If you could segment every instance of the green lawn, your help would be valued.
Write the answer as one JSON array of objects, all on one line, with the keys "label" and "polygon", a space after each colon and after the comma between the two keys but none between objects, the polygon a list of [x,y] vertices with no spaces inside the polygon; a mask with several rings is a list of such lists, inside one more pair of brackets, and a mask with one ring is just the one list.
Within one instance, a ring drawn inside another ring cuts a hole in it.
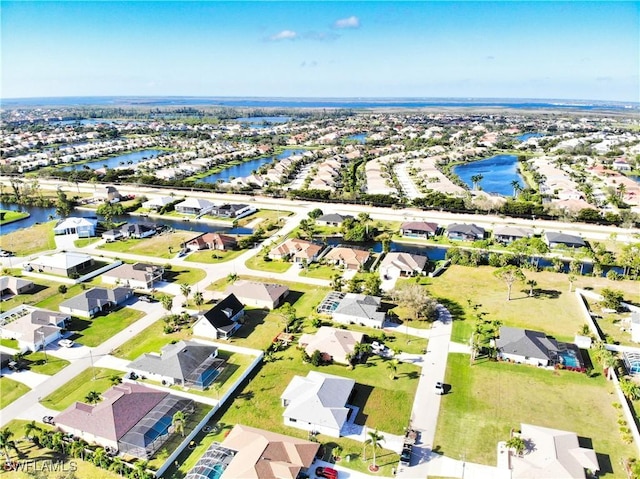
[{"label": "green lawn", "polygon": [[25,356],[25,361],[27,362],[27,366],[29,370],[35,373],[50,375],[54,375],[70,364],[69,362],[63,359],[58,358],[49,354],[46,355],[46,363],[45,360],[45,353],[41,351],[36,352],[32,352]]},{"label": "green lawn", "polygon": [[74,378],[60,387],[52,393],[41,400],[42,406],[61,411],[65,409],[76,401],[84,402],[87,394],[93,390],[101,394],[112,386],[110,378],[114,375],[124,376],[124,372],[106,368],[93,368],[89,367]]},{"label": "green lawn", "polygon": [[[55,461],[67,461],[65,471],[70,471],[70,466],[69,461],[73,461],[78,469],[73,473],[69,473],[78,478],[105,479],[121,479],[121,476],[117,474],[98,467],[89,462],[76,458],[71,459],[69,457],[45,448],[39,448],[33,443],[25,438],[24,426],[30,421],[16,419],[9,422],[6,426],[13,434],[12,440],[15,442],[20,452],[20,459],[36,459],[42,461],[53,461],[54,468],[59,464]],[[0,477],[7,477],[11,479],[27,479],[35,477],[62,478],[73,477],[63,472],[61,463],[58,471],[52,470],[41,475],[35,476],[33,472],[0,472]],[[41,423],[37,425],[46,430],[53,430],[53,427]],[[12,451],[12,459],[18,458]]]},{"label": "green lawn", "polygon": [[23,395],[30,391],[29,387],[17,381],[13,380],[6,376],[2,376],[0,379],[0,409],[4,408]]},{"label": "green lawn", "polygon": [[86,238],[78,239],[74,241],[74,246],[77,248],[82,248],[88,246],[97,242],[101,240],[101,238]]},{"label": "green lawn", "polygon": [[[67,291],[63,294],[58,292],[58,287],[60,284],[53,281],[45,281],[38,279],[38,284],[46,285],[48,289],[43,289],[33,296],[34,301],[42,297],[43,299],[35,302],[35,306],[54,311],[58,311],[59,304],[80,294],[85,290],[90,289],[86,284],[66,285]],[[20,295],[24,297],[29,295]]]},{"label": "green lawn", "polygon": [[276,223],[280,220],[280,221],[293,214],[291,211],[281,210],[277,210],[261,209],[256,212],[252,214],[242,218],[238,222],[238,226],[243,227],[250,223],[254,222],[258,217],[263,219],[255,226],[262,226],[270,221]]},{"label": "green lawn", "polygon": [[185,259],[185,261],[212,264],[220,263],[230,261],[245,253],[248,250],[237,249],[239,250],[232,250],[220,251],[206,250],[190,253]]},{"label": "green lawn", "polygon": [[325,279],[330,280],[337,274],[341,275],[343,271],[333,267],[329,265],[320,264],[316,263],[312,263],[306,268],[300,269],[300,276],[303,276],[312,278]]},{"label": "green lawn", "polygon": [[189,268],[177,266],[172,266],[171,270],[165,269],[164,278],[167,281],[183,284],[193,285],[204,279],[206,276],[206,271],[199,268]]},{"label": "green lawn", "polygon": [[286,272],[292,265],[293,263],[282,260],[273,260],[265,261],[262,254],[259,253],[247,260],[245,263],[248,268],[256,270],[280,273]]},{"label": "green lawn", "polygon": [[487,361],[477,363],[471,367],[468,354],[449,354],[445,383],[452,385],[451,393],[443,396],[434,447],[447,456],[455,458],[465,455],[467,460],[492,465],[496,465],[496,446],[498,441],[508,439],[510,428],[518,429],[521,423],[525,423],[571,431],[592,441],[594,450],[600,455],[607,456],[605,460],[600,460],[601,474],[614,472],[612,477],[626,477],[621,469],[620,460],[627,457],[635,457],[636,447],[622,443],[617,423],[617,410],[611,405],[618,398],[613,393],[613,386],[601,375],[591,378],[583,374],[572,372],[547,370],[524,365]]},{"label": "green lawn", "polygon": [[0,226],[1,226],[29,217],[29,213],[14,211],[0,209]]},{"label": "green lawn", "polygon": [[91,319],[73,317],[71,321],[67,326],[67,330],[76,332],[70,339],[87,346],[94,347],[100,344],[126,328],[145,315],[144,312],[124,307],[105,315],[101,315]]},{"label": "green lawn", "polygon": [[53,229],[57,221],[51,221],[19,230],[2,236],[2,248],[12,252],[19,256],[24,256],[48,250],[53,250],[56,248]]},{"label": "green lawn", "polygon": [[162,347],[173,341],[178,341],[182,339],[188,339],[191,335],[190,330],[186,329],[179,332],[169,334],[163,333],[164,321],[157,321],[129,340],[113,351],[113,355],[124,359],[133,360],[145,353],[155,352],[159,352]]},{"label": "green lawn", "polygon": [[176,231],[175,232],[162,234],[142,239],[133,239],[121,240],[101,245],[99,249],[147,256],[168,259],[173,258],[180,250],[183,243],[197,236],[194,232]]},{"label": "green lawn", "polygon": [[4,338],[0,339],[0,345],[13,349],[18,349],[18,341],[14,339],[7,339]]}]

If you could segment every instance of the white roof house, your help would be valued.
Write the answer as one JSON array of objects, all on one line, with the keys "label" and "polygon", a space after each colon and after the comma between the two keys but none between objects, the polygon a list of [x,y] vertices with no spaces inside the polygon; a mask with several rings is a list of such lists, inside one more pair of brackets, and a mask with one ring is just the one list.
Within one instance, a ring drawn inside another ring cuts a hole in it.
[{"label": "white roof house", "polygon": [[74,252],[61,252],[46,256],[41,256],[30,262],[30,266],[38,272],[48,272],[56,274],[67,275],[80,271],[88,267],[94,263],[93,258],[87,254]]},{"label": "white roof house", "polygon": [[163,196],[161,197],[156,197],[149,200],[143,203],[142,207],[150,210],[159,209],[177,200],[173,197],[169,196]]},{"label": "white roof house", "polygon": [[57,235],[76,234],[80,237],[90,237],[95,236],[95,231],[98,221],[96,218],[73,217],[69,217],[60,221],[54,228],[54,233]]},{"label": "white roof house", "polygon": [[285,408],[283,414],[285,425],[309,431],[316,431],[334,437],[340,437],[340,432],[348,417],[349,409],[346,405],[350,397],[355,384],[353,379],[321,373],[316,371],[310,371],[306,377],[295,376],[291,381],[281,396],[282,404]]},{"label": "white roof house", "polygon": [[214,208],[215,204],[209,201],[204,199],[194,198],[188,198],[183,201],[175,205],[175,210],[181,213],[186,214],[205,214],[210,211]]}]

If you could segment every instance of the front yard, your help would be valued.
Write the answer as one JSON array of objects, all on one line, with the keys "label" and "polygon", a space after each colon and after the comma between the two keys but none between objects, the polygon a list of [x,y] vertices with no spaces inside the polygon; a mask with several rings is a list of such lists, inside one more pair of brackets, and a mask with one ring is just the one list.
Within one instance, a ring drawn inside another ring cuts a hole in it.
[{"label": "front yard", "polygon": [[47,354],[45,360],[45,353],[41,351],[31,352],[24,357],[24,361],[28,370],[35,373],[50,375],[54,375],[70,364],[69,362],[63,359]]},{"label": "front yard", "polygon": [[92,319],[72,317],[71,322],[67,325],[67,329],[74,332],[72,339],[77,342],[92,347],[97,346],[106,340],[123,330],[136,321],[144,316],[144,312],[124,307],[105,315],[101,315]]},{"label": "front yard", "polygon": [[191,333],[190,329],[183,329],[182,331],[169,334],[163,332],[164,322],[160,320],[154,323],[113,351],[112,354],[122,359],[134,360],[144,353],[159,352],[162,347],[173,341],[177,341],[191,337]]},{"label": "front yard", "polygon": [[166,259],[172,258],[181,250],[184,243],[198,235],[192,232],[180,231],[176,231],[171,233],[165,233],[142,239],[132,239],[120,240],[109,243],[105,243],[97,248],[103,250],[133,254],[141,255]]},{"label": "front yard", "polygon": [[215,264],[230,261],[245,253],[247,250],[238,249],[236,250],[227,250],[223,251],[217,250],[204,250],[191,253],[186,256],[185,261],[211,264]]},{"label": "front yard", "polygon": [[245,264],[248,268],[261,271],[265,271],[279,273],[284,273],[291,267],[293,263],[287,261],[281,260],[265,260],[263,255],[259,252],[257,254],[247,260]]},{"label": "front yard", "polygon": [[0,379],[0,409],[4,408],[23,395],[30,391],[29,387],[17,381],[13,380],[6,376],[2,376]]},{"label": "front yard", "polygon": [[111,377],[115,375],[122,377],[125,374],[121,371],[105,368],[89,367],[75,377],[41,400],[43,406],[60,411],[65,409],[76,401],[85,402],[85,398],[89,392],[95,391],[101,394],[112,386]]},{"label": "front yard", "polygon": [[627,445],[622,442],[617,422],[618,411],[611,405],[618,399],[613,393],[613,385],[600,374],[591,378],[576,372],[546,370],[529,366],[490,361],[478,362],[471,367],[469,355],[449,354],[445,383],[452,386],[451,392],[443,396],[434,447],[447,456],[455,458],[464,456],[469,461],[492,465],[496,464],[496,442],[509,439],[510,428],[519,429],[521,422],[575,432],[593,442],[593,448],[598,454],[602,474],[614,473],[612,477],[625,477],[620,465],[621,459],[635,456],[636,450],[635,445]]}]

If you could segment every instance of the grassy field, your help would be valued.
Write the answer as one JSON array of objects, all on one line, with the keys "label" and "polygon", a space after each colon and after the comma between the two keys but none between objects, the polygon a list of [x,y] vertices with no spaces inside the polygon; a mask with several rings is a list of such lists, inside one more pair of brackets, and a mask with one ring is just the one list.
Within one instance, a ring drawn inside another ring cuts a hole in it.
[{"label": "grassy field", "polygon": [[81,238],[83,239],[78,239],[74,241],[74,246],[77,248],[82,248],[88,246],[101,240],[101,238]]},{"label": "grassy field", "polygon": [[187,329],[175,333],[167,334],[163,332],[164,321],[157,321],[126,342],[112,352],[113,355],[124,359],[133,360],[145,353],[155,352],[159,352],[162,347],[173,341],[177,341],[191,337],[191,331]]},{"label": "grassy field", "polygon": [[244,227],[250,223],[252,223],[258,218],[263,219],[255,226],[260,226],[265,224],[270,221],[276,223],[280,220],[280,221],[293,214],[291,211],[281,210],[277,210],[261,209],[257,211],[257,212],[245,217],[238,220],[238,226]]},{"label": "grassy field", "polygon": [[[59,305],[63,302],[78,295],[88,288],[86,284],[66,285],[67,289],[66,293],[58,293],[58,286],[61,284],[51,281],[46,281],[38,279],[36,284],[47,284],[47,290],[42,292],[43,299],[35,303],[36,307],[47,309],[54,311],[58,311]],[[41,292],[37,292],[38,296]]]},{"label": "grassy field", "polygon": [[185,259],[185,261],[212,264],[220,263],[230,261],[245,253],[248,250],[237,249],[239,250],[227,250],[223,251],[215,250],[206,250],[190,253]]},{"label": "grassy field", "polygon": [[300,269],[300,276],[314,278],[331,280],[336,274],[342,275],[343,271],[333,267],[329,265],[325,265],[316,263],[312,263],[306,268]]},{"label": "grassy field", "polygon": [[70,323],[68,324],[67,329],[75,332],[71,339],[87,346],[94,347],[100,344],[126,328],[145,315],[144,312],[125,307],[105,315],[101,315],[91,319],[73,317]]},{"label": "grassy field", "polygon": [[[129,239],[102,244],[98,249],[102,249],[112,251],[168,259],[173,258],[180,250],[184,242],[188,241],[196,236],[193,232],[177,231],[172,233],[157,235],[148,238],[140,239]],[[169,252],[171,247],[171,253]]]},{"label": "grassy field", "polygon": [[18,341],[14,339],[9,339],[4,338],[0,339],[0,345],[13,349],[18,349]]},{"label": "grassy field", "polygon": [[293,263],[282,260],[275,260],[265,261],[262,254],[259,253],[247,260],[245,263],[248,268],[256,270],[280,273],[286,272],[292,265]]},{"label": "grassy field", "polygon": [[49,408],[61,411],[65,409],[76,401],[84,402],[87,394],[93,390],[101,394],[112,386],[110,378],[114,375],[122,376],[124,372],[106,368],[93,368],[89,367],[74,378],[60,387],[52,393],[41,400],[42,405]]},{"label": "grassy field", "polygon": [[171,270],[165,269],[164,278],[167,281],[183,284],[193,285],[204,279],[206,276],[206,272],[199,268],[189,268],[177,266],[172,266]]},{"label": "grassy field", "polygon": [[48,250],[53,250],[56,248],[53,229],[56,223],[55,221],[39,224],[10,233],[2,236],[2,248],[12,252],[19,256],[24,256]]},{"label": "grassy field", "polygon": [[23,395],[30,391],[29,387],[17,381],[13,380],[6,376],[2,376],[0,379],[0,409],[4,408]]},{"label": "grassy field", "polygon": [[70,364],[68,361],[55,357],[50,354],[47,354],[45,363],[45,356],[44,352],[39,351],[37,352],[32,352],[25,356],[24,360],[26,361],[27,367],[31,372],[49,375],[54,375]]},{"label": "grassy field", "polygon": [[440,453],[456,458],[465,455],[467,460],[492,465],[496,465],[496,446],[498,441],[508,439],[510,428],[518,429],[521,423],[525,423],[571,431],[592,441],[601,466],[600,474],[614,474],[606,477],[625,477],[619,462],[623,458],[635,456],[635,446],[622,444],[617,423],[617,410],[611,405],[617,399],[613,394],[613,386],[601,375],[591,378],[579,373],[563,371],[551,371],[529,366],[487,361],[470,365],[468,355],[449,354],[445,383],[453,385],[451,392],[443,397],[434,446]]},{"label": "grassy field", "polygon": [[[102,479],[120,479],[122,476],[98,467],[89,462],[76,458],[71,459],[69,457],[45,448],[39,448],[25,438],[24,426],[29,422],[24,420],[11,420],[6,426],[13,434],[12,440],[15,441],[20,453],[20,459],[36,459],[42,461],[53,461],[53,467],[58,465],[57,461],[65,461],[65,472],[61,472],[62,464],[60,464],[60,469],[57,471],[44,472],[44,476],[39,475],[35,476],[33,470],[30,473],[21,471],[19,472],[9,472],[0,470],[0,477],[6,477],[12,479],[27,479],[35,477],[61,478],[72,477],[70,474],[72,460],[76,468],[73,477],[81,478]],[[50,426],[39,424],[40,427],[49,430],[53,430]],[[17,459],[16,453],[12,453],[12,459]]]},{"label": "grassy field", "polygon": [[0,226],[4,225],[29,217],[29,213],[14,211],[0,209]]}]

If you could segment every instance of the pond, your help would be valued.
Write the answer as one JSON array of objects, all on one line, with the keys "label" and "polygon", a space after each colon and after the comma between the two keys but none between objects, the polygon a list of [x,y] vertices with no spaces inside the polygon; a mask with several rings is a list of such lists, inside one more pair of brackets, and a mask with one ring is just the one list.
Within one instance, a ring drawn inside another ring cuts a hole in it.
[{"label": "pond", "polygon": [[113,168],[136,164],[144,160],[153,158],[164,152],[164,150],[152,149],[147,149],[128,153],[85,163],[70,165],[63,168],[64,171],[80,170],[87,169],[96,169],[104,167]]},{"label": "pond", "polygon": [[[182,230],[198,232],[217,232],[231,234],[248,235],[253,233],[253,230],[249,228],[233,228],[225,226],[208,223],[192,221],[184,221],[177,218],[161,218],[145,217],[137,215],[124,215],[114,217],[113,222],[144,223],[149,223],[169,226],[177,230]],[[43,223],[59,218],[56,214],[55,208],[44,208],[11,204],[0,203],[0,209],[29,212],[31,216],[22,220],[2,226],[0,231],[0,235],[8,234],[23,228],[26,228],[38,223]],[[93,211],[74,209],[70,216],[83,217],[97,217],[103,219],[96,215]]]},{"label": "pond", "polygon": [[273,156],[257,158],[249,160],[237,165],[233,165],[218,172],[198,180],[199,182],[210,183],[215,183],[220,180],[223,182],[227,182],[234,178],[250,176],[256,170],[263,165],[279,160],[283,159],[296,154],[303,153],[307,150],[297,149],[286,149],[280,154]]},{"label": "pond", "polygon": [[351,135],[347,137],[346,136],[346,140],[355,141],[361,144],[365,144],[367,136],[367,134],[365,133],[360,133],[358,134]]},{"label": "pond", "polygon": [[493,157],[486,159],[455,166],[452,171],[471,189],[475,188],[471,177],[478,176],[482,176],[478,184],[482,190],[488,193],[511,197],[514,193],[514,188],[512,182],[517,181],[521,188],[523,189],[527,186],[518,171],[518,159],[516,155],[498,155]]},{"label": "pond", "polygon": [[530,138],[536,138],[545,136],[546,135],[540,133],[534,132],[528,132],[530,133],[525,133],[520,135],[516,137],[516,139],[522,142],[526,141]]},{"label": "pond", "polygon": [[234,119],[235,122],[247,124],[250,128],[258,129],[267,128],[280,124],[288,123],[292,118],[287,116],[258,116],[256,117],[243,117]]}]

